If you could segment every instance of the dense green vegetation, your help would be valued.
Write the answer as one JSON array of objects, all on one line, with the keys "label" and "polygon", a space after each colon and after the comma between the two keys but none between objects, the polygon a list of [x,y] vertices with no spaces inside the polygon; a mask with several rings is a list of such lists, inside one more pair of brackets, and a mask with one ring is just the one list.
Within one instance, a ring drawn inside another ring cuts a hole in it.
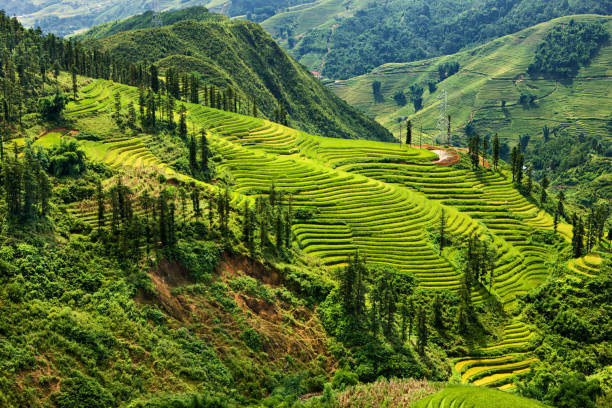
[{"label": "dense green vegetation", "polygon": [[232,0],[230,6],[224,11],[230,16],[245,16],[252,21],[262,21],[272,16],[281,11],[286,11],[289,7],[311,2],[309,0]]},{"label": "dense green vegetation", "polygon": [[538,46],[534,60],[529,67],[527,72],[531,75],[543,74],[562,79],[570,79],[576,76],[580,68],[588,64],[604,44],[608,42],[610,35],[603,25],[596,23],[577,23],[572,19],[568,25],[557,25],[547,34],[543,42]]},{"label": "dense green vegetation", "polygon": [[[435,6],[427,1],[392,0],[385,2],[337,2],[339,7],[333,10],[334,14],[326,14],[318,21],[311,17],[306,18],[316,23],[309,27],[300,28],[302,21],[300,13],[307,15],[316,12],[316,5],[294,12],[279,15],[263,25],[277,38],[286,39],[295,58],[332,79],[344,79],[367,73],[372,69],[385,63],[414,61],[441,55],[452,54],[468,46],[484,42],[557,17],[575,14],[597,14],[608,15],[612,13],[612,4],[608,1],[524,0],[488,0],[484,2],[455,0],[447,0],[436,2]],[[334,1],[320,1],[319,13],[330,13],[329,7],[323,6]],[[351,12],[345,13],[344,6]],[[287,32],[294,35],[287,37]]]},{"label": "dense green vegetation", "polygon": [[[610,389],[609,370],[612,360],[608,352],[612,340],[610,323],[612,319],[612,299],[610,292],[612,285],[612,264],[608,258],[603,259],[597,254],[579,260],[571,265],[580,278],[561,275],[521,299],[524,312],[532,322],[542,328],[543,337],[536,351],[541,361],[533,370],[523,375],[521,381],[517,382],[520,393],[529,397],[543,400],[556,407],[567,407],[574,406],[595,407],[594,399]],[[604,406],[611,402],[609,394],[601,399],[600,404]],[[606,380],[600,384],[598,379],[603,375]],[[596,274],[585,281],[584,276]]]},{"label": "dense green vegetation", "polygon": [[[608,34],[612,31],[612,25],[609,18],[592,16],[576,16],[555,20],[491,42],[479,47],[450,56],[406,64],[388,64],[375,69],[372,73],[330,85],[335,93],[378,120],[399,137],[398,118],[408,118],[417,132],[422,127],[427,134],[422,140],[448,144],[447,121],[440,122],[441,116],[450,115],[450,142],[457,146],[468,146],[469,136],[476,134],[489,145],[484,151],[492,158],[494,135],[500,135],[500,157],[509,161],[512,147],[520,144],[525,158],[525,165],[532,168],[534,180],[542,181],[545,174],[555,190],[563,189],[569,201],[588,206],[600,200],[609,200],[610,194],[607,186],[612,167],[610,152],[609,71],[612,60],[612,47],[608,44],[588,43],[600,50],[591,56],[590,62],[569,79],[532,77],[527,73],[539,50],[555,48],[547,45],[559,33],[565,33],[575,29],[578,34],[589,30],[600,33],[603,26]],[[416,88],[424,88],[422,99],[423,108],[416,112],[412,103],[399,107],[394,98],[400,92],[409,97]],[[460,67],[457,73],[441,81],[440,68],[452,63],[459,63]],[[373,98],[370,86],[375,80],[380,83],[379,97]],[[447,102],[445,113],[441,107],[445,93]],[[436,82],[436,89],[426,89],[431,82]],[[405,139],[406,122],[402,122],[402,133]],[[574,50],[588,49],[571,45]]]},{"label": "dense green vegetation", "polygon": [[[251,22],[210,19],[204,22],[183,21],[168,27],[122,32],[131,28],[130,21],[113,25],[118,34],[102,38],[98,45],[116,56],[135,63],[143,61],[157,64],[162,72],[171,68],[182,74],[196,74],[200,81],[224,89],[230,88],[242,97],[241,112],[250,114],[252,109],[249,105],[256,104],[258,111],[271,118],[275,117],[274,112],[281,107],[288,113],[292,125],[307,131],[334,137],[390,140],[390,135],[384,128],[366,117],[335,96],[283,51],[261,27]],[[97,49],[94,42],[90,47]],[[182,16],[184,12],[175,12]]]},{"label": "dense green vegetation", "polygon": [[580,206],[591,207],[598,202],[612,200],[612,193],[608,182],[612,165],[612,143],[610,139],[597,136],[588,136],[581,133],[577,135],[564,129],[551,129],[544,128],[541,134],[533,138],[523,135],[525,160],[532,169],[534,179],[541,180],[546,175],[552,184],[561,188],[568,188],[576,190],[572,197]]},{"label": "dense green vegetation", "polygon": [[[562,407],[606,407],[610,400],[609,345],[609,206],[599,204],[588,214],[566,204],[564,197],[547,196],[546,176],[538,187],[525,163],[531,140],[523,135],[510,154],[510,165],[501,162],[499,138],[481,138],[475,126],[470,129],[468,152],[431,147],[432,151],[396,143],[315,136],[287,126],[297,123],[294,116],[316,117],[318,111],[298,102],[272,105],[273,122],[262,118],[262,104],[238,87],[219,85],[229,73],[204,77],[163,59],[163,53],[196,59],[216,52],[227,66],[257,60],[254,71],[298,66],[272,44],[253,22],[184,21],[163,28],[122,32],[85,46],[22,28],[15,20],[1,16],[0,85],[0,315],[0,405],[10,407],[279,407],[328,408],[416,403],[427,407],[452,405],[537,407],[540,403],[486,388],[447,386],[447,381],[509,390]],[[450,60],[437,64],[428,92],[460,76],[464,61]],[[260,76],[273,82],[280,94],[313,77],[295,68],[296,75]],[[427,110],[425,85],[416,82],[409,88],[414,110]],[[221,39],[197,48],[200,34]],[[384,98],[384,79],[368,91]],[[297,90],[323,106],[317,92]],[[493,165],[479,156],[493,146]],[[587,360],[576,357],[579,347],[589,352]]]}]

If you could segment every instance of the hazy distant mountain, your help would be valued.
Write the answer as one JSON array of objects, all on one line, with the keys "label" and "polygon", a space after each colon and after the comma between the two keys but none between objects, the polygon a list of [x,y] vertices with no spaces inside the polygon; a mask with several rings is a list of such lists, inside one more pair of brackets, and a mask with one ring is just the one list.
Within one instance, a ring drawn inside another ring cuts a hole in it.
[{"label": "hazy distant mountain", "polygon": [[[51,32],[63,36],[69,35],[102,23],[126,18],[154,8],[154,0],[108,0],[104,1],[92,0],[81,0],[77,2],[69,0],[26,0],[22,1],[10,0],[0,0],[0,6],[9,16],[17,16],[22,23],[26,26],[34,27],[39,26],[46,32]],[[184,8],[199,5],[214,5],[218,3],[223,4],[225,1],[194,0],[159,0],[159,6],[161,10]]]},{"label": "hazy distant mountain", "polygon": [[[84,0],[76,2],[69,0],[27,0],[23,1],[9,0],[0,0],[0,7],[10,16],[17,16],[24,25],[33,27],[39,26],[46,32],[50,32],[63,36],[70,35],[100,24],[116,20],[120,20],[154,9],[154,0],[107,0],[102,2],[95,0]],[[195,6],[204,6],[214,11],[223,13],[231,17],[242,16],[254,21],[262,21],[280,12],[288,11],[291,7],[309,2],[311,0],[236,0],[232,1],[224,0],[159,0],[159,10],[175,10]]]}]

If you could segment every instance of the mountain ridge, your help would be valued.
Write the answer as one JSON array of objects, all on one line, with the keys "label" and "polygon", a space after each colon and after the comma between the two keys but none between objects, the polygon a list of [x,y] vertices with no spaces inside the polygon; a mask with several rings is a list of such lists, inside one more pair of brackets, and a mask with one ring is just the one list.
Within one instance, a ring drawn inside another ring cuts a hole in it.
[{"label": "mountain ridge", "polygon": [[[279,105],[283,105],[296,125],[304,130],[336,137],[392,140],[388,131],[374,121],[364,116],[332,93],[299,64],[286,54],[258,24],[244,20],[231,21],[224,17],[210,17],[204,12],[204,21],[186,20],[158,28],[146,28],[130,30],[136,17],[110,26],[118,33],[108,36],[103,35],[108,31],[94,29],[92,36],[101,37],[97,39],[86,40],[89,46],[110,51],[117,56],[133,62],[145,61],[149,63],[158,62],[163,69],[175,68],[184,73],[196,72],[204,83],[208,82],[222,88],[229,86],[238,91],[246,102],[255,101],[259,110],[271,118]],[[169,20],[173,14],[184,15],[184,11],[166,13]],[[145,23],[150,16],[140,16]]]}]

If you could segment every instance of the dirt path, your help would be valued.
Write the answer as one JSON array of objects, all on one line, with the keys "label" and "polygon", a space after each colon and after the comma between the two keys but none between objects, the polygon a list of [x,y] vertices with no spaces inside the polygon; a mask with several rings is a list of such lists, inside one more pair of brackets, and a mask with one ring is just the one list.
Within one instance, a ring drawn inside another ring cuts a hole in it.
[{"label": "dirt path", "polygon": [[442,166],[451,166],[459,162],[460,158],[459,154],[456,150],[450,149],[445,149],[438,146],[424,144],[420,146],[418,145],[411,145],[411,147],[418,148],[420,147],[431,151],[440,157],[438,158],[440,159],[432,161],[432,163]]},{"label": "dirt path", "polygon": [[[420,147],[429,150],[439,156],[439,159],[431,162],[440,166],[451,166],[458,163],[460,160],[460,152],[466,154],[468,153],[468,149],[464,148],[445,149],[439,146],[429,145],[423,145]],[[480,165],[487,169],[491,169],[491,164],[483,156],[479,156]],[[418,148],[418,145],[411,145],[411,147]]]},{"label": "dirt path", "polygon": [[66,128],[57,128],[53,129],[42,131],[38,138],[41,138],[51,133],[60,133],[62,137],[63,137],[69,134],[72,136],[75,136],[79,134],[79,131],[75,130],[70,130]]}]

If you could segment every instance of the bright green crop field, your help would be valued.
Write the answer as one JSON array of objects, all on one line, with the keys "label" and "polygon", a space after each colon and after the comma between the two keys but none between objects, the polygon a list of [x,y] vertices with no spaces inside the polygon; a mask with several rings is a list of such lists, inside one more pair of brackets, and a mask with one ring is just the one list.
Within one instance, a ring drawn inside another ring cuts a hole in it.
[{"label": "bright green crop field", "polygon": [[478,388],[471,386],[451,386],[430,397],[418,401],[414,406],[417,408],[515,408],[545,408],[546,406],[536,401],[491,389],[483,388]]}]

